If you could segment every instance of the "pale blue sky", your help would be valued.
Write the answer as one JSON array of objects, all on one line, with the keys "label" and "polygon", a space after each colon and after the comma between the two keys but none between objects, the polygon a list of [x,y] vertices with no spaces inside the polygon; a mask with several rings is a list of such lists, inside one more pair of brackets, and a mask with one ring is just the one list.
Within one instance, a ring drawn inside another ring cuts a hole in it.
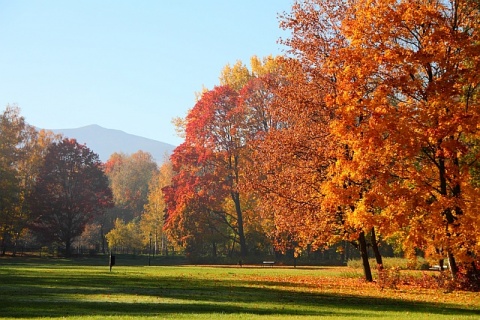
[{"label": "pale blue sky", "polygon": [[0,103],[2,112],[7,104],[17,104],[29,124],[42,128],[53,129],[75,128],[93,124],[177,145],[182,141],[176,134],[170,119],[184,116],[195,103],[195,93],[218,84],[218,78],[223,66],[242,60],[247,65],[251,56],[280,55],[286,50],[276,40],[289,35],[278,27],[278,14],[289,10],[294,0],[169,0],[80,0],[0,0]]}]

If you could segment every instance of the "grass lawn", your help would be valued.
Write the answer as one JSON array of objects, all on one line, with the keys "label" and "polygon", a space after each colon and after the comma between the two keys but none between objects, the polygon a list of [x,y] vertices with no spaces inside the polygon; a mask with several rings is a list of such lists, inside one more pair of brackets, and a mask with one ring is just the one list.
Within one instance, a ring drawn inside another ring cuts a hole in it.
[{"label": "grass lawn", "polygon": [[117,257],[117,264],[110,273],[104,259],[76,260],[58,259],[0,258],[0,318],[5,319],[160,319],[164,318],[181,319],[336,319],[361,319],[368,317],[379,319],[480,319],[480,293],[458,292],[445,293],[441,290],[424,289],[403,285],[395,289],[381,289],[377,284],[366,283],[357,277],[357,272],[347,267],[290,268],[251,266],[238,267],[220,266],[139,266],[130,262],[123,267],[121,257]]}]

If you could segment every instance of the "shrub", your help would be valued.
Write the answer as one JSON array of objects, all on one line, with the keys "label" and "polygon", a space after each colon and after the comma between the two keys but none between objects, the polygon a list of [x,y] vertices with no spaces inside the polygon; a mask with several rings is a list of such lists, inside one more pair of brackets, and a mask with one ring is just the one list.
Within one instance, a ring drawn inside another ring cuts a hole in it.
[{"label": "shrub", "polygon": [[400,272],[400,268],[398,267],[390,267],[392,268],[388,268],[378,269],[378,285],[382,288],[398,289],[398,285],[399,285],[401,281]]},{"label": "shrub", "polygon": [[[414,260],[409,260],[405,258],[386,257],[382,259],[383,261],[383,265],[384,269],[399,268],[399,270],[429,270],[430,265],[424,258],[418,257]],[[346,266],[356,269],[362,268],[363,266],[361,259],[357,259],[353,260],[349,260]],[[376,265],[376,259],[369,259],[369,262],[372,269],[374,269]]]},{"label": "shrub", "polygon": [[469,268],[465,268],[462,266],[459,271],[458,277],[456,281],[456,285],[458,289],[475,292],[480,292],[480,271],[478,267],[474,264]]},{"label": "shrub", "polygon": [[408,261],[407,268],[407,269],[414,270],[429,270],[429,269],[431,266],[429,262],[422,257],[417,257],[413,260]]}]

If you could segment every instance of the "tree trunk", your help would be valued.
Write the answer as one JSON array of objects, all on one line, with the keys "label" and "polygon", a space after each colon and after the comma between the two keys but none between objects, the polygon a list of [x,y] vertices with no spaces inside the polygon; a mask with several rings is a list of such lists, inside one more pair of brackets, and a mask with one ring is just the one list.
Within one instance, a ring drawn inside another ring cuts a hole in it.
[{"label": "tree trunk", "polygon": [[105,254],[106,254],[106,243],[105,243],[106,241],[104,231],[104,226],[102,222],[100,230],[100,235],[102,247],[102,253]]},{"label": "tree trunk", "polygon": [[65,243],[65,255],[66,257],[70,257],[71,253],[70,250],[71,252],[71,242],[70,240],[66,240]]},{"label": "tree trunk", "polygon": [[350,252],[351,248],[349,247],[351,247],[349,242],[348,241],[344,241],[345,245],[345,258],[344,262],[347,264],[350,258]]},{"label": "tree trunk", "polygon": [[362,260],[363,267],[365,279],[367,281],[372,283],[373,279],[369,262],[368,258],[367,245],[365,237],[365,233],[362,231],[361,233],[360,231],[358,242],[359,240],[359,248]]},{"label": "tree trunk", "polygon": [[168,245],[168,242],[164,234],[162,232],[162,248],[163,246],[162,252],[164,248],[165,256],[167,256],[169,255]]},{"label": "tree trunk", "polygon": [[456,278],[459,270],[454,256],[449,250],[447,254],[448,257],[449,265],[451,273],[453,279],[457,279]]},{"label": "tree trunk", "polygon": [[217,256],[217,247],[215,241],[213,241],[212,244],[212,254],[215,259]]},{"label": "tree trunk", "polygon": [[5,242],[6,235],[6,231],[3,235],[2,239],[1,248],[1,256],[5,256],[6,254],[6,240]]},{"label": "tree trunk", "polygon": [[[462,215],[462,211],[460,207],[456,207],[452,209],[454,210],[456,215],[455,217],[452,211],[451,207],[444,210],[443,214],[446,220],[446,224],[445,228],[447,237],[451,238],[452,234],[450,230],[450,225],[454,230],[458,227],[455,223],[458,218],[456,216]],[[445,159],[440,158],[438,167],[439,167],[440,193],[445,196],[448,196],[446,168],[445,163]],[[456,279],[459,270],[454,256],[449,247],[447,247],[447,256],[451,273],[452,278]],[[453,186],[452,191],[452,196],[459,198],[461,193],[461,188],[458,183]],[[459,160],[455,157],[453,160],[453,162],[458,169],[459,166]]]},{"label": "tree trunk", "polygon": [[242,257],[246,257],[247,253],[247,248],[243,225],[243,214],[241,208],[240,201],[240,197],[238,192],[232,192],[232,198],[235,204],[236,214],[237,212],[237,224],[239,239],[241,255]]},{"label": "tree trunk", "polygon": [[229,251],[229,257],[232,257],[233,255],[234,250],[236,242],[236,235],[235,235],[232,241],[232,243],[231,247]]},{"label": "tree trunk", "polygon": [[382,257],[379,251],[378,244],[376,237],[375,230],[376,229],[372,228],[371,233],[371,237],[372,247],[375,257],[377,265],[378,270],[383,270],[383,262]]}]

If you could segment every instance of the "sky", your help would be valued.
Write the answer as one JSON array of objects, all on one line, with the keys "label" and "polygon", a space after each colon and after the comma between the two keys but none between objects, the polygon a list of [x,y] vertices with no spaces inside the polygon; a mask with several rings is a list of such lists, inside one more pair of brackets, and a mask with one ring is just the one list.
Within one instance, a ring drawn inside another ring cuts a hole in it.
[{"label": "sky", "polygon": [[28,124],[45,129],[58,129],[77,128],[93,124],[176,145],[182,142],[171,121],[176,117],[184,117],[195,104],[195,92],[201,92],[203,87],[210,89],[219,84],[219,75],[225,66],[240,60],[248,66],[252,55],[260,57],[283,54],[288,49],[278,43],[279,38],[288,38],[288,32],[280,29],[278,15],[290,11],[293,0],[86,0],[79,1],[50,0],[0,0],[0,112],[8,105],[17,105]]}]

